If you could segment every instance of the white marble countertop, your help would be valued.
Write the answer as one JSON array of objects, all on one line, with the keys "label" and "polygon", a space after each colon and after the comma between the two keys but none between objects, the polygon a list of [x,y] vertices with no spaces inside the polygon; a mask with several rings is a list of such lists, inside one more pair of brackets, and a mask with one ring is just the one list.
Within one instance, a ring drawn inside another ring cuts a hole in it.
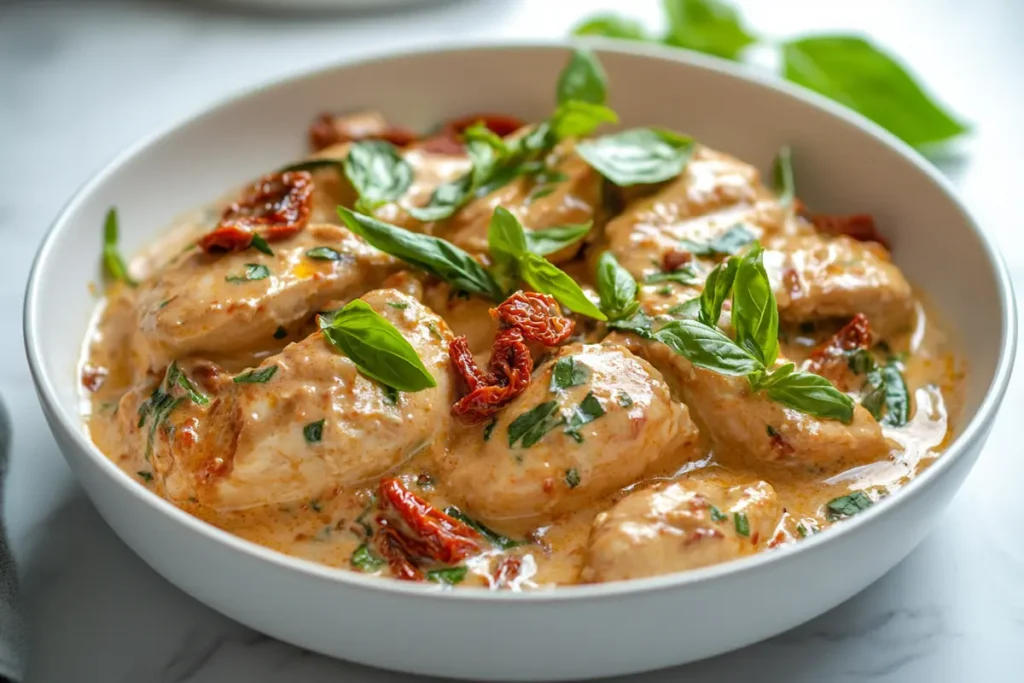
[{"label": "white marble countertop", "polygon": [[[170,585],[140,561],[107,528],[74,481],[46,427],[25,365],[20,327],[23,292],[31,259],[44,231],[65,200],[91,174],[131,141],[232,91],[280,73],[373,50],[468,36],[557,37],[586,12],[619,4],[655,22],[658,12],[655,0],[589,2],[584,0],[435,0],[408,12],[321,17],[238,13],[196,0],[0,2],[0,316],[8,323],[0,339],[0,392],[14,415],[14,453],[5,512],[20,565],[34,644],[30,680],[39,682],[148,681],[207,683],[362,680],[398,681],[412,678],[333,661],[272,640],[227,620]],[[1024,643],[1024,548],[1018,535],[1024,520],[1017,483],[1024,480],[1024,459],[1013,425],[1024,409],[1024,378],[1019,370],[983,457],[934,531],[908,559],[869,589],[826,615],[768,642],[690,666],[631,679],[638,682],[764,680],[852,682],[877,681],[1021,681],[1020,648]],[[743,3],[752,25],[777,36],[810,29],[862,29],[891,46],[918,69],[929,85],[977,127],[964,146],[964,160],[946,168],[983,225],[1000,239],[1019,291],[1024,293],[1024,237],[1016,202],[1021,193],[1018,172],[1024,153],[1024,95],[1019,70],[1024,61],[1024,4],[1013,0],[863,0],[855,4],[811,0],[749,0]]]}]

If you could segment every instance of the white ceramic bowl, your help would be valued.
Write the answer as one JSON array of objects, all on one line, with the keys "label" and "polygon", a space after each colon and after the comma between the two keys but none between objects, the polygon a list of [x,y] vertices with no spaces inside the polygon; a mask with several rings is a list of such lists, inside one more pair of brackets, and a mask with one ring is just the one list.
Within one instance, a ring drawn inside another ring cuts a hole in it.
[{"label": "white ceramic bowl", "polygon": [[961,484],[984,444],[1010,375],[1016,328],[1010,281],[996,250],[932,166],[876,126],[815,96],[716,60],[653,48],[605,45],[599,52],[611,82],[611,103],[626,125],[658,124],[692,134],[701,141],[767,167],[782,143],[794,146],[800,197],[825,211],[873,213],[893,244],[896,260],[908,277],[931,295],[960,336],[970,368],[965,413],[956,420],[957,438],[945,454],[908,488],[840,526],[795,545],[728,564],[650,579],[519,594],[456,590],[376,579],[284,556],[212,528],[165,502],[123,474],[86,438],[78,412],[76,358],[94,301],[87,284],[97,280],[103,214],[111,204],[120,207],[123,247],[129,254],[155,237],[179,212],[216,198],[221,192],[302,155],[306,126],[319,111],[374,107],[400,123],[423,128],[448,117],[485,109],[539,120],[552,108],[555,79],[568,54],[563,45],[462,46],[402,54],[308,72],[226,101],[129,149],[82,188],[60,214],[38,253],[28,289],[25,326],[28,357],[44,411],[65,456],[102,515],[128,545],[175,585],[230,617],[280,639],[335,657],[402,671],[478,679],[548,680],[612,675],[664,667],[710,656],[777,634],[827,610],[866,587],[911,552]]}]

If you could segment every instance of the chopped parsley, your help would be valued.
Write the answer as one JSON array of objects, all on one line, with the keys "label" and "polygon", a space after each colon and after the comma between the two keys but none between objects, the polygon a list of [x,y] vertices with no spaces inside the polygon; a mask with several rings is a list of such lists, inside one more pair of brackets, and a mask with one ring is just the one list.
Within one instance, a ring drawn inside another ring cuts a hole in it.
[{"label": "chopped parsley", "polygon": [[[191,381],[179,367],[176,362],[172,362],[165,374],[163,381],[155,387],[149,398],[140,404],[138,411],[139,418],[137,426],[140,430],[146,425],[147,419],[151,417],[146,449],[144,457],[148,461],[152,452],[153,443],[157,430],[162,427],[167,429],[167,421],[171,413],[186,399],[198,405],[206,405],[210,400],[197,390]],[[178,390],[184,391],[184,396],[175,396]]]},{"label": "chopped parsley", "polygon": [[239,276],[235,275],[225,277],[226,282],[239,283],[250,281],[255,281],[265,279],[270,276],[270,271],[265,265],[249,263],[244,265],[246,269],[243,275]]},{"label": "chopped parsley", "polygon": [[558,359],[554,364],[549,388],[552,393],[569,388],[585,384],[590,379],[591,371],[588,366],[575,360],[573,356],[566,356]]},{"label": "chopped parsley", "polygon": [[384,396],[384,400],[391,405],[397,405],[399,400],[399,392],[396,388],[389,385],[381,385]]},{"label": "chopped parsley", "polygon": [[313,511],[318,513],[322,511],[322,505],[318,499],[313,499],[309,502],[309,506]]},{"label": "chopped parsley", "polygon": [[741,512],[737,512],[733,514],[734,527],[737,533],[741,536],[748,537],[750,534],[749,520],[746,514]]},{"label": "chopped parsley", "polygon": [[528,448],[540,441],[548,431],[565,423],[565,418],[558,413],[558,404],[554,401],[549,401],[538,405],[516,418],[508,427],[508,442],[510,447],[514,447],[520,441],[522,448]]},{"label": "chopped parsley", "polygon": [[497,418],[493,418],[491,421],[486,424],[483,430],[483,439],[485,442],[489,441],[492,435],[494,429],[497,423]]},{"label": "chopped parsley", "polygon": [[387,305],[395,309],[400,310],[404,310],[408,308],[409,304],[406,302],[388,302]]},{"label": "chopped parsley", "polygon": [[147,471],[138,471],[137,474],[141,479],[147,483],[152,482],[154,477],[152,473]]},{"label": "chopped parsley", "polygon": [[665,285],[656,290],[656,293],[662,296],[670,296],[673,290],[670,285]]},{"label": "chopped parsley", "polygon": [[351,566],[358,571],[366,573],[372,573],[379,570],[385,565],[385,561],[373,553],[365,543],[359,546],[353,553],[350,559]]},{"label": "chopped parsley", "polygon": [[286,338],[288,334],[287,330],[282,326],[278,326],[273,335],[274,339],[280,340]]},{"label": "chopped parsley", "polygon": [[827,503],[826,508],[826,518],[831,522],[836,521],[850,517],[872,506],[873,502],[864,491],[855,491],[850,494],[835,498]]},{"label": "chopped parsley", "polygon": [[714,505],[710,505],[709,508],[711,520],[714,522],[726,521],[729,517],[725,514],[718,508]]},{"label": "chopped parsley", "polygon": [[774,438],[780,436],[779,432],[770,424],[766,426],[766,432],[769,437]]},{"label": "chopped parsley", "polygon": [[574,489],[579,485],[581,480],[578,471],[574,466],[566,471],[565,478],[566,483],[570,489]]},{"label": "chopped parsley", "polygon": [[573,411],[568,419],[564,432],[570,436],[579,443],[582,442],[583,438],[579,431],[582,426],[604,415],[605,412],[599,400],[594,396],[593,392],[589,392],[579,405],[573,408]]},{"label": "chopped parsley", "polygon": [[426,573],[427,580],[447,585],[455,585],[460,583],[465,579],[468,569],[464,566],[457,566],[441,569],[431,570]]},{"label": "chopped parsley", "polygon": [[806,538],[809,534],[808,530],[803,523],[798,523],[796,527],[797,534],[802,538]]},{"label": "chopped parsley", "polygon": [[627,408],[632,406],[634,402],[630,395],[624,390],[619,390],[616,395],[616,399],[620,406],[624,408]]},{"label": "chopped parsley", "polygon": [[319,246],[306,251],[305,255],[310,258],[316,260],[337,261],[341,260],[341,254],[337,251],[329,247],[323,246]]},{"label": "chopped parsley", "polygon": [[278,365],[271,365],[260,370],[250,370],[232,379],[236,383],[265,383],[271,379],[278,369]]},{"label": "chopped parsley", "polygon": [[257,233],[254,233],[252,239],[250,246],[259,251],[269,256],[275,256],[273,251],[265,239]]},{"label": "chopped parsley", "polygon": [[317,443],[321,441],[325,420],[321,418],[320,420],[306,424],[303,429],[303,434],[307,443]]}]

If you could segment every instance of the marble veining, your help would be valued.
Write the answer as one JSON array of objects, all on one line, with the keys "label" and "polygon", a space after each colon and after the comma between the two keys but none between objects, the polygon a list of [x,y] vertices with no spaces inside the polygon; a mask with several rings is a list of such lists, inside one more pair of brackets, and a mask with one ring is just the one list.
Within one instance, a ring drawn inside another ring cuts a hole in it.
[{"label": "marble veining", "polygon": [[[30,261],[46,227],[72,192],[114,154],[140,136],[260,79],[362,52],[469,36],[560,37],[583,13],[622,6],[655,22],[658,1],[524,0],[454,0],[425,3],[415,10],[341,16],[235,12],[200,0],[42,0],[0,2],[0,276],[0,308],[6,328],[0,339],[0,388],[15,424],[14,455],[4,511],[20,566],[33,643],[30,681],[41,683],[81,682],[238,683],[358,680],[384,683],[422,679],[331,660],[253,632],[205,607],[160,578],[115,537],[75,483],[47,429],[32,388],[21,344],[21,304]],[[1024,466],[1014,422],[1024,410],[1024,382],[1018,372],[983,456],[933,533],[898,567],[846,604],[781,636],[734,653],[680,668],[615,680],[634,683],[759,680],[818,683],[1020,681],[1020,647],[1024,642],[1024,551],[1019,534],[1024,515],[1018,501]],[[1019,291],[1024,291],[1024,235],[1020,228],[1016,174],[1024,151],[1019,125],[1024,116],[1019,67],[1024,61],[1024,4],[997,0],[963,3],[958,0],[864,0],[850,13],[847,4],[797,0],[748,0],[742,3],[751,24],[773,36],[813,29],[866,30],[919,67],[926,82],[975,125],[975,134],[942,165],[982,223],[999,238]]]}]

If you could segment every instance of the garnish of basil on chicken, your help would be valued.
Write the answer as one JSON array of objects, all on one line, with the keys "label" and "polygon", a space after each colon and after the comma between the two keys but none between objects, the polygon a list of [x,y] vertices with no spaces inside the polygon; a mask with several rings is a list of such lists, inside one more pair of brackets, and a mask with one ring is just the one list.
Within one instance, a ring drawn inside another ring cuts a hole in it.
[{"label": "garnish of basil on chicken", "polygon": [[601,309],[609,320],[615,321],[631,317],[639,310],[638,291],[638,286],[634,278],[625,268],[620,265],[614,255],[609,251],[604,251],[598,259],[596,280]]},{"label": "garnish of basil on chicken", "polygon": [[679,176],[685,168],[694,148],[693,138],[660,128],[636,128],[581,142],[577,145],[577,152],[586,162],[610,181],[619,186],[660,183]]},{"label": "garnish of basil on chicken", "polygon": [[415,392],[436,386],[436,381],[426,368],[413,347],[389,321],[375,311],[364,301],[356,299],[332,315],[320,315],[319,325],[328,341],[348,357],[364,375],[398,391]]},{"label": "garnish of basil on chicken", "polygon": [[[700,319],[673,321],[653,333],[653,339],[663,343],[698,367],[727,375],[746,377],[753,391],[764,391],[771,400],[804,413],[848,423],[853,419],[854,401],[821,376],[798,370],[792,362],[771,370],[779,356],[778,328],[779,324],[777,304],[762,262],[763,250],[757,243],[738,261],[731,259],[720,265],[709,276],[701,302]],[[722,304],[728,294],[730,278],[732,294],[732,324],[736,336],[735,341],[716,327]]]},{"label": "garnish of basil on chicken", "polygon": [[119,233],[119,222],[117,208],[111,207],[107,212],[104,223],[103,240],[103,261],[106,274],[113,279],[124,283],[132,287],[136,287],[137,283],[129,274],[127,266],[118,249]]}]

